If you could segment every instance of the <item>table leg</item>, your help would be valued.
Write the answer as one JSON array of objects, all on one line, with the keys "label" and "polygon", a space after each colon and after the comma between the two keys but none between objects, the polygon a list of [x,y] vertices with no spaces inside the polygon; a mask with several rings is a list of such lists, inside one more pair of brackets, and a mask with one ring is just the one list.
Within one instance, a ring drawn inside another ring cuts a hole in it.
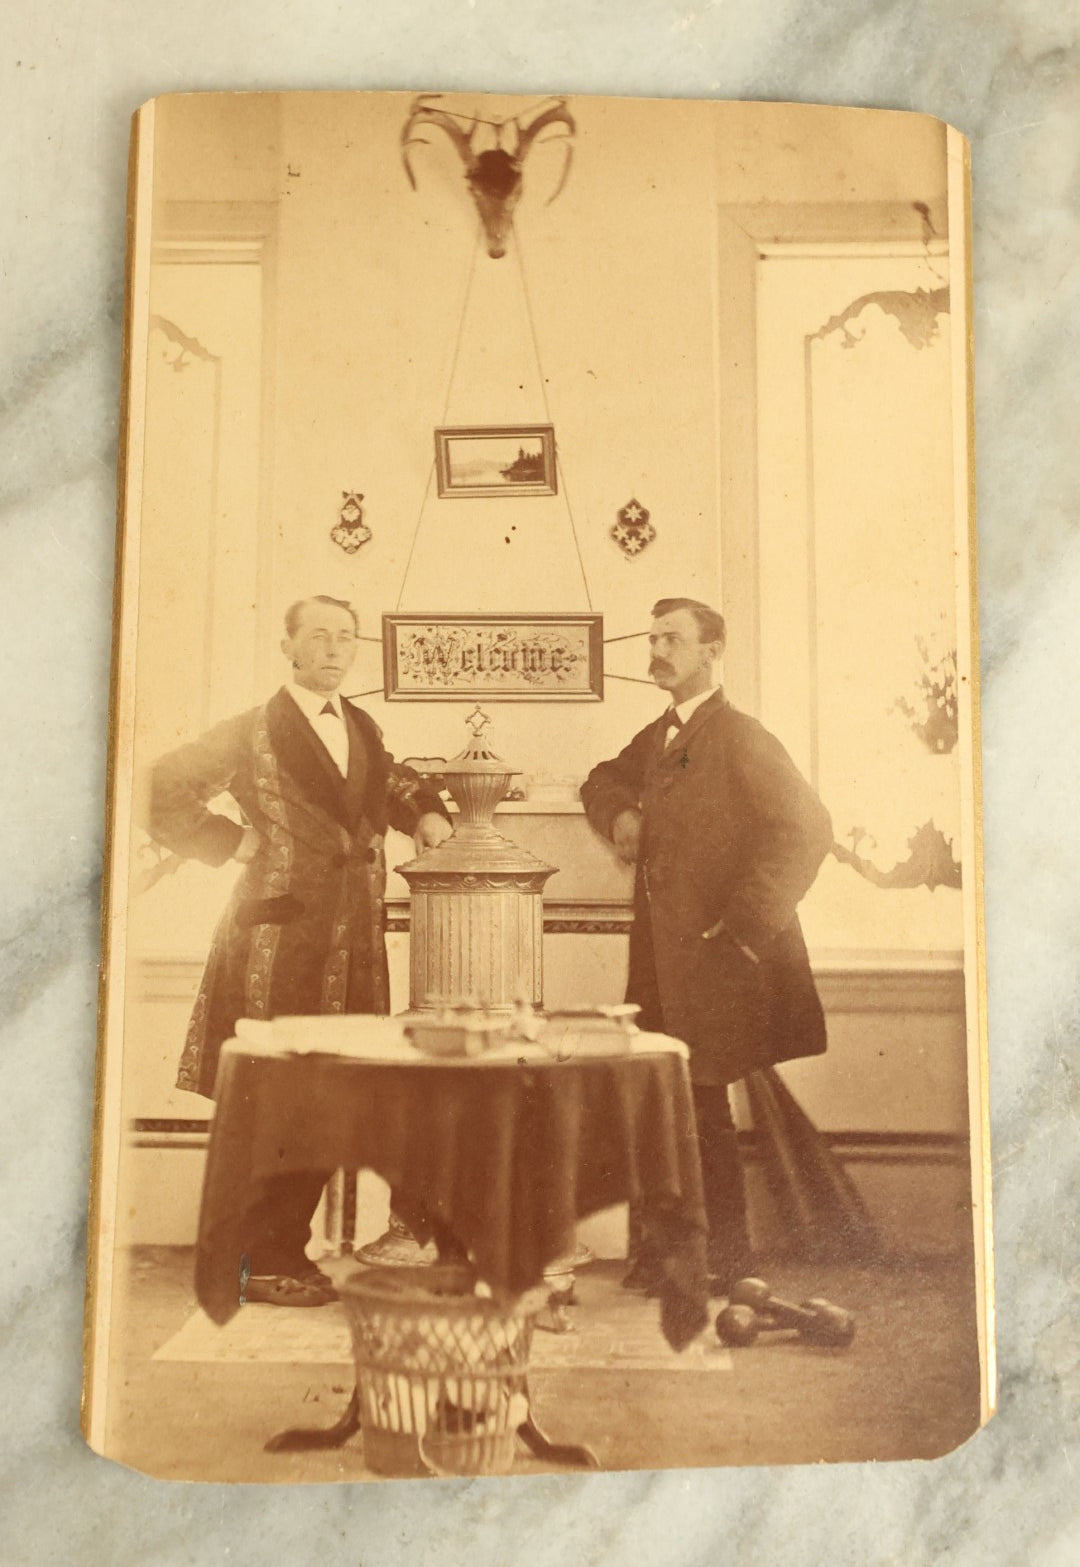
[{"label": "table leg", "polygon": [[546,1307],[536,1318],[536,1327],[542,1331],[564,1334],[575,1332],[576,1327],[569,1313],[569,1308],[576,1304],[574,1275],[572,1271],[546,1270],[544,1276],[544,1284],[547,1291]]},{"label": "table leg", "polygon": [[586,1248],[578,1247],[575,1251],[557,1259],[545,1268],[543,1278],[548,1294],[546,1310],[538,1316],[536,1325],[540,1330],[557,1333],[568,1333],[576,1331],[576,1327],[569,1313],[569,1308],[577,1304],[575,1285],[575,1269],[584,1263],[592,1260],[592,1253]]},{"label": "table leg", "polygon": [[526,1387],[526,1395],[529,1399],[529,1414],[518,1428],[517,1435],[534,1455],[556,1463],[592,1469],[600,1469],[599,1459],[592,1449],[584,1445],[553,1442],[537,1423],[533,1414],[531,1395]]},{"label": "table leg", "polygon": [[360,1429],[359,1388],[355,1387],[345,1412],[333,1426],[326,1428],[290,1428],[275,1435],[266,1442],[264,1450],[270,1452],[291,1452],[340,1447]]}]

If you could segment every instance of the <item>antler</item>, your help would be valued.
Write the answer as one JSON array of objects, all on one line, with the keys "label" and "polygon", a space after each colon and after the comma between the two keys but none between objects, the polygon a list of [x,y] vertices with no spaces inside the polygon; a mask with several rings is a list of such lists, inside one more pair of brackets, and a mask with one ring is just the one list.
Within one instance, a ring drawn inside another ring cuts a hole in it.
[{"label": "antler", "polygon": [[567,98],[557,98],[549,109],[544,110],[525,128],[519,127],[519,138],[516,158],[519,165],[523,163],[537,135],[549,125],[559,123],[567,126],[568,136],[565,141],[566,155],[562,175],[555,190],[549,198],[547,204],[551,204],[562,190],[569,173],[573,150],[570,140],[576,133],[576,124],[566,107]]},{"label": "antler", "polygon": [[402,159],[411,187],[416,190],[416,182],[409,159],[408,147],[415,144],[430,145],[424,138],[412,136],[417,121],[443,129],[455,146],[469,171],[475,161],[471,143],[472,125],[466,132],[450,114],[443,110],[431,107],[428,100],[439,98],[442,94],[421,94],[414,99],[401,136]]}]

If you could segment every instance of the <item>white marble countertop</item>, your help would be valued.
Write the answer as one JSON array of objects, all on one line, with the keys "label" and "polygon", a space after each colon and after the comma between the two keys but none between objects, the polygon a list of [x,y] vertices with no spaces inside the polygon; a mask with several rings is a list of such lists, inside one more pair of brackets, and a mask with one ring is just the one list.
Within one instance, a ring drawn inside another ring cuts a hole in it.
[{"label": "white marble countertop", "polygon": [[[716,0],[536,0],[264,1],[9,0],[0,31],[2,426],[4,688],[16,718],[4,768],[3,1031],[7,1081],[0,1137],[4,1182],[0,1355],[5,1410],[0,1465],[5,1563],[187,1563],[254,1559],[269,1546],[279,1562],[562,1564],[718,1562],[868,1564],[1062,1564],[1080,1557],[1074,1457],[1080,1384],[1076,1047],[1080,897],[1073,791],[1078,749],[1070,695],[1080,661],[1076,427],[1080,395],[1077,130],[1080,12],[1059,0],[874,0],[767,0],[743,6]],[[807,100],[920,109],[949,120],[973,137],[986,839],[1001,1413],[973,1442],[933,1465],[711,1471],[331,1488],[169,1487],[99,1459],[82,1445],[77,1418],[102,831],[128,116],[148,96],[187,88],[288,87],[438,87]]]}]

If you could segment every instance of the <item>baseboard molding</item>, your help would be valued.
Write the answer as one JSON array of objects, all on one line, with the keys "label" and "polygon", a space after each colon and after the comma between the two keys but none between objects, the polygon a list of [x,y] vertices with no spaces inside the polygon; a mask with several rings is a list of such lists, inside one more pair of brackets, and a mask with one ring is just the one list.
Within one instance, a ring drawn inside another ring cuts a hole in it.
[{"label": "baseboard molding", "polygon": [[[958,966],[929,958],[913,966],[905,959],[886,963],[878,953],[871,958],[855,954],[833,955],[814,965],[816,983],[826,1014],[861,1013],[922,1014],[927,1013],[964,1015],[964,975]],[[192,1005],[205,964],[202,958],[156,955],[137,960],[133,990],[138,1001]],[[547,935],[625,936],[630,924],[630,912],[611,914],[616,905],[576,903],[553,904],[545,908],[544,929]],[[391,922],[390,930],[408,930],[407,919]]]}]

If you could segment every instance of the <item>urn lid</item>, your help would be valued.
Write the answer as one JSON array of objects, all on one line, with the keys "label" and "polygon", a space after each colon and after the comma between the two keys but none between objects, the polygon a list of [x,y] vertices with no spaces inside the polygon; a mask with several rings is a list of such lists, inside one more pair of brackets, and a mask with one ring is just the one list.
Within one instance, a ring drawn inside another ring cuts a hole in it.
[{"label": "urn lid", "polygon": [[441,771],[447,781],[458,775],[465,777],[472,775],[503,776],[507,779],[518,775],[520,770],[507,763],[490,748],[485,732],[491,724],[490,718],[477,704],[465,720],[469,736],[465,749],[449,761]]},{"label": "urn lid", "polygon": [[441,774],[459,809],[452,836],[397,869],[414,886],[428,885],[457,886],[464,892],[499,885],[513,885],[516,891],[537,893],[555,869],[496,831],[491,819],[511,780],[519,771],[492,752],[485,734],[491,720],[477,705],[465,721],[470,735],[464,751],[441,768]]}]

